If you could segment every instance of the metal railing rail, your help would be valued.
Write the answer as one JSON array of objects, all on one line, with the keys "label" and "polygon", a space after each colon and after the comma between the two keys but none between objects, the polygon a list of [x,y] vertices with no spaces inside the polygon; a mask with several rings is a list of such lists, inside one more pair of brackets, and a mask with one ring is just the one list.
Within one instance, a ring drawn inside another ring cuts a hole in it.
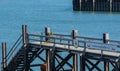
[{"label": "metal railing rail", "polygon": [[17,52],[16,50],[18,47],[21,48],[19,47],[22,42],[22,35],[20,35],[20,36],[11,48],[9,52],[7,53],[6,58],[8,62],[10,61],[13,56],[13,53],[14,55],[16,51]]},{"label": "metal railing rail", "polygon": [[[54,43],[64,45],[62,44],[67,45],[74,46],[74,41],[71,37],[71,35],[66,35],[64,37],[64,34],[59,35],[61,34],[56,34],[51,36],[37,35],[33,34],[29,34],[29,37],[35,37],[38,39],[30,38],[29,39],[29,40],[34,41],[39,41],[37,42],[41,41],[41,38],[40,40],[39,37],[41,37],[43,39],[42,42],[46,42],[45,40],[46,39],[44,38],[54,39],[54,41],[50,40],[48,41],[46,41],[50,43]],[[112,40],[108,40],[109,44],[107,44],[103,43],[103,39],[99,38],[95,38],[87,37],[77,36],[76,40],[77,38],[78,42],[77,40],[77,46],[80,47],[88,47],[86,45],[87,43],[91,43],[97,45],[110,46],[110,47],[117,46],[115,47],[120,48],[120,41]],[[108,51],[110,50],[106,50],[104,51]],[[63,38],[60,37],[61,35],[62,37]],[[119,52],[118,50],[117,52]]]}]

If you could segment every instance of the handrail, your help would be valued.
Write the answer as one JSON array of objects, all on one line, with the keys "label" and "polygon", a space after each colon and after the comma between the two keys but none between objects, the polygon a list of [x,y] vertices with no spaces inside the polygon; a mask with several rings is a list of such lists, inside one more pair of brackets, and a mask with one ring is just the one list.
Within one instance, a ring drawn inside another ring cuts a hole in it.
[{"label": "handrail", "polygon": [[[93,40],[104,40],[101,38],[96,38],[90,37],[80,36],[76,36],[76,38],[88,39]],[[71,35],[63,34],[55,34],[57,33],[53,34],[53,35],[58,36],[71,37]]]},{"label": "handrail", "polygon": [[88,37],[81,36],[77,36],[77,38],[87,39],[92,40],[104,40],[102,38],[98,38]]},{"label": "handrail", "polygon": [[[58,39],[62,40],[60,39],[65,40],[73,40],[68,38],[63,38],[50,36],[39,35],[33,34],[29,34],[29,36],[32,36],[41,37],[53,39]],[[34,40],[33,38],[32,40]]]},{"label": "handrail", "polygon": [[[110,43],[108,44],[103,43],[103,39],[101,38],[96,38],[86,37],[80,36],[76,36],[77,40],[77,42],[78,44],[76,45],[80,46],[87,47],[83,45],[87,43],[91,43],[91,45],[99,45],[97,46],[101,45],[102,47],[102,45],[107,47],[109,45],[110,46],[114,46],[118,48],[120,48],[120,43],[119,45],[120,41],[112,40],[106,40]],[[73,42],[74,44],[74,39],[70,38],[67,37],[71,35],[69,35],[65,36],[67,35],[64,36],[63,33],[62,36],[65,38],[58,37],[56,37],[61,35],[61,34],[55,34],[55,36],[52,35],[52,36],[39,35],[29,34],[29,36],[42,37],[43,38],[54,39],[57,41],[54,43],[61,44],[70,45],[74,46]],[[28,40],[37,41],[41,41],[38,37],[38,39],[31,38]],[[86,41],[87,39],[90,40],[94,40],[92,41]],[[54,42],[52,41],[46,41],[52,43]],[[45,42],[45,40],[42,40],[42,42]],[[69,41],[69,43],[66,42]],[[85,39],[86,39],[86,40],[82,40]],[[70,43],[71,41],[71,45]],[[61,42],[62,41],[64,42]],[[99,41],[101,42],[98,42]],[[116,45],[116,43],[117,43],[117,44]],[[97,49],[97,48],[96,47],[96,49]]]},{"label": "handrail", "polygon": [[[50,39],[54,38],[52,39],[56,38],[55,39],[68,40],[74,40],[70,38],[70,39],[66,38],[66,35],[68,37],[69,36],[70,37],[70,35],[58,34],[53,34],[56,36],[63,36],[64,38],[57,37],[51,36],[39,35],[33,34],[29,34],[29,36],[42,37],[52,38]],[[86,39],[90,40],[94,40],[94,43],[96,41],[103,41],[103,39],[101,38],[96,38],[88,37],[80,36],[76,36],[76,39],[77,37],[79,41],[83,41],[88,42],[84,40],[81,39],[85,39],[88,40]],[[109,44],[116,43],[120,43],[120,41],[114,40],[108,40],[106,41],[113,42]],[[102,43],[104,42],[100,42]]]},{"label": "handrail", "polygon": [[116,40],[108,40],[109,42],[113,42],[120,43],[120,41]]},{"label": "handrail", "polygon": [[[22,40],[22,35],[20,35],[20,36],[12,47],[6,56],[6,57],[8,61],[11,55],[12,57],[12,54],[17,48],[20,44]],[[14,51],[11,50],[15,49],[14,50]]]},{"label": "handrail", "polygon": [[55,33],[52,35],[58,36],[62,36],[71,37],[71,35],[63,34],[59,34]]}]

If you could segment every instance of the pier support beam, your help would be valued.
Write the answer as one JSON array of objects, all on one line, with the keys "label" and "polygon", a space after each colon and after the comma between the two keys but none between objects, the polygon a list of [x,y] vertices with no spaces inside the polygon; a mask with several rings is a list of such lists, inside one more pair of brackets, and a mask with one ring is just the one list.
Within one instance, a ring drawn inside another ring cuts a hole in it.
[{"label": "pier support beam", "polygon": [[[108,33],[104,33],[103,36],[103,43],[108,44],[109,44],[109,34]],[[109,71],[109,62],[104,62],[104,71]]]},{"label": "pier support beam", "polygon": [[120,61],[118,61],[118,70],[120,70]]},{"label": "pier support beam", "polygon": [[55,55],[51,49],[50,50],[46,50],[47,59],[46,57],[47,61],[46,59],[47,65],[47,69],[45,70],[50,71],[56,71],[55,66]]},{"label": "pier support beam", "polygon": [[50,71],[50,50],[46,50],[46,59],[47,69],[45,70]]},{"label": "pier support beam", "polygon": [[80,71],[85,71],[85,59],[83,55],[81,55],[80,58]]},{"label": "pier support beam", "polygon": [[50,71],[56,71],[55,64],[55,51],[53,49],[51,52],[50,65],[50,69],[51,67]]},{"label": "pier support beam", "polygon": [[6,42],[3,42],[2,45],[2,65],[3,71],[7,71],[7,65],[6,52]]},{"label": "pier support beam", "polygon": [[74,54],[73,57],[73,71],[78,71],[78,54]]},{"label": "pier support beam", "polygon": [[119,61],[114,63],[112,62],[110,62],[113,67],[114,68],[110,70],[113,71],[119,71],[120,69],[120,62]]},{"label": "pier support beam", "polygon": [[26,49],[26,47],[24,53],[25,51],[24,55],[25,53],[24,58],[24,68],[25,66],[24,70],[26,71],[29,71],[30,69],[30,64],[28,58],[28,53]]},{"label": "pier support beam", "polygon": [[104,71],[109,71],[109,62],[104,62]]}]

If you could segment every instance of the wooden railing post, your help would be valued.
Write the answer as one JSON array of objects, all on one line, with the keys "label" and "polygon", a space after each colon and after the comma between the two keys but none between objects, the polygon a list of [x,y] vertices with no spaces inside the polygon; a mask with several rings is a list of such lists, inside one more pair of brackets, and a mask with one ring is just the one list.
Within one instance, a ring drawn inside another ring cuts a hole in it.
[{"label": "wooden railing post", "polygon": [[50,28],[49,27],[45,27],[45,36],[46,36],[45,40],[48,41],[49,41],[49,38],[46,38],[49,36],[50,32]]},{"label": "wooden railing post", "polygon": [[73,46],[77,48],[78,46],[78,37],[77,39],[78,34],[78,30],[72,30],[72,36],[73,42]]},{"label": "wooden railing post", "polygon": [[23,47],[25,47],[24,50],[24,63],[25,67],[24,70],[27,71],[30,69],[29,62],[28,63],[28,59],[27,46],[28,41],[29,42],[27,30],[27,25],[22,25],[22,30],[23,42]]},{"label": "wooden railing post", "polygon": [[[78,46],[78,39],[77,38],[78,34],[78,30],[72,30],[72,34],[73,44],[75,47],[76,49]],[[74,54],[73,57],[73,67],[72,71],[78,71],[78,54]]]},{"label": "wooden railing post", "polygon": [[77,37],[75,36],[78,36],[78,30],[72,30],[72,39],[76,39]]},{"label": "wooden railing post", "polygon": [[104,33],[103,36],[103,43],[109,44],[107,43],[109,43],[108,39],[109,41],[109,34],[108,33]]},{"label": "wooden railing post", "polygon": [[7,65],[6,52],[6,42],[3,42],[2,45],[2,65],[3,71],[6,71],[7,69]]},{"label": "wooden railing post", "polygon": [[[109,40],[108,42],[109,38],[109,34],[108,33],[104,33],[103,36],[103,43],[108,44],[109,44]],[[104,60],[104,71],[109,71],[110,70],[109,67],[109,62],[105,62]]]},{"label": "wooden railing post", "polygon": [[22,32],[23,40],[23,44],[24,46],[27,42],[28,44],[28,38],[27,29],[27,25],[22,25]]}]

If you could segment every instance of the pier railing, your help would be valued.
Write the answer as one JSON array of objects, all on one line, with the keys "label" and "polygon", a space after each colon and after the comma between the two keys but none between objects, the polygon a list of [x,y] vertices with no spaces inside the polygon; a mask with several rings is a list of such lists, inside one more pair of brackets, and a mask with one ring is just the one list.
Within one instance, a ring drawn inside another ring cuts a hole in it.
[{"label": "pier railing", "polygon": [[[36,42],[40,44],[41,46],[43,41],[44,42],[58,44],[63,45],[67,45],[68,47],[70,49],[69,47],[72,46],[74,46],[76,48],[81,47],[86,48],[93,49],[97,50],[96,49],[100,50],[111,51],[120,52],[120,41],[112,40],[106,40],[110,43],[107,43],[109,44],[103,43],[103,39],[101,38],[96,38],[86,37],[80,36],[76,36],[76,39],[72,39],[72,37],[71,39],[72,35],[60,34],[54,34],[50,36],[46,36],[42,34],[41,35],[33,34],[28,34],[28,38],[29,36],[28,40],[29,42],[27,43],[31,43]],[[12,59],[22,46],[23,45],[22,43],[23,39],[22,41],[22,35],[21,35],[12,47],[6,56],[7,62],[8,62]],[[46,39],[47,38],[50,40],[46,41]]]},{"label": "pier railing", "polygon": [[[85,48],[96,49],[100,50],[111,51],[120,52],[119,48],[120,50],[120,41],[112,40],[107,40],[108,43],[103,43],[103,39],[101,38],[94,38],[88,37],[76,36],[76,39],[72,39],[71,36],[71,35],[57,34],[55,34],[51,36],[39,35],[33,34],[29,34],[29,40],[30,42],[28,43],[37,42],[45,42],[57,44],[65,45],[77,47],[81,47]],[[44,39],[48,38],[50,40],[47,41]]]}]

